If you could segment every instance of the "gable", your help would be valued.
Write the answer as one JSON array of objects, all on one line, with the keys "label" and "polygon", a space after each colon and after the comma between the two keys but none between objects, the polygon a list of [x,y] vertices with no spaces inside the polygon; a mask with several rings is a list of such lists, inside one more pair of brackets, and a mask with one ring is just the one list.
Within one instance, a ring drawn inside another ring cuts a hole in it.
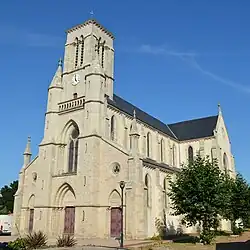
[{"label": "gable", "polygon": [[226,125],[225,123],[222,115],[221,114],[218,118],[218,121],[216,127],[217,135],[225,140],[226,139],[229,143],[230,141],[229,135],[227,130]]}]

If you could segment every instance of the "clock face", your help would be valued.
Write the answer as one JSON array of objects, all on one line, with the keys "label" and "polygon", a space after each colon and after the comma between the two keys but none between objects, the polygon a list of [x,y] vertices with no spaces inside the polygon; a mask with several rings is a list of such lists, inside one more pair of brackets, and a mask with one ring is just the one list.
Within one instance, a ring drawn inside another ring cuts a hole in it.
[{"label": "clock face", "polygon": [[74,74],[72,80],[72,85],[74,85],[74,86],[78,84],[80,81],[80,76],[78,74]]}]

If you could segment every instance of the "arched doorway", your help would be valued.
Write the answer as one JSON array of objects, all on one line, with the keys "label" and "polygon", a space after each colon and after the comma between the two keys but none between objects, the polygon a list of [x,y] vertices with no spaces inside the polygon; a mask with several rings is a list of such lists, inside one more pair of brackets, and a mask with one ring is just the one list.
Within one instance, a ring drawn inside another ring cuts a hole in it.
[{"label": "arched doorway", "polygon": [[[64,208],[63,209],[64,213],[65,214],[61,213],[56,216],[55,215],[55,219],[60,221],[59,217],[63,219],[63,225],[60,223],[63,228],[62,234],[73,235],[75,232],[75,202],[76,198],[75,193],[73,189],[68,183],[64,183],[58,190],[56,197],[56,201],[55,199],[56,206]],[[54,221],[55,224],[58,221]],[[55,230],[58,231],[58,229]]]},{"label": "arched doorway", "polygon": [[64,226],[64,234],[74,234],[75,228],[75,207],[72,207],[69,206],[65,207]]},{"label": "arched doorway", "polygon": [[120,237],[121,231],[121,209],[120,204],[121,206],[121,199],[120,195],[117,190],[113,190],[109,198],[109,203],[111,208],[110,211],[110,237],[114,237],[115,238]]},{"label": "arched doorway", "polygon": [[29,215],[28,219],[29,217],[28,226],[28,232],[31,233],[32,233],[34,225],[34,207],[35,197],[36,196],[32,195],[31,196],[28,203],[29,211]]}]

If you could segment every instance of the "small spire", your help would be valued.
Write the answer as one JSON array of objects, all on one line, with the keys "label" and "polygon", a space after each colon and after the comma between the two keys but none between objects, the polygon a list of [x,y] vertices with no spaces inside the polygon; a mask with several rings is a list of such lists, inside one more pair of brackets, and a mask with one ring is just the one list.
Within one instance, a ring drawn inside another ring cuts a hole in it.
[{"label": "small spire", "polygon": [[31,138],[29,135],[26,146],[24,153],[24,155],[31,155]]},{"label": "small spire", "polygon": [[63,62],[61,57],[58,62],[58,67],[53,78],[49,87],[49,88],[56,87],[62,87],[62,66]]},{"label": "small spire", "polygon": [[58,62],[58,66],[61,67],[62,67],[63,63],[63,61],[61,57],[60,58]]},{"label": "small spire", "polygon": [[218,103],[218,113],[221,114],[222,114],[222,111],[220,103]]},{"label": "small spire", "polygon": [[138,131],[136,117],[136,113],[135,108],[133,112],[133,118],[132,123],[131,126],[132,124],[131,130],[130,132],[132,132],[129,134],[134,135],[138,135]]},{"label": "small spire", "polygon": [[136,120],[136,110],[134,108],[133,114],[133,116]]}]

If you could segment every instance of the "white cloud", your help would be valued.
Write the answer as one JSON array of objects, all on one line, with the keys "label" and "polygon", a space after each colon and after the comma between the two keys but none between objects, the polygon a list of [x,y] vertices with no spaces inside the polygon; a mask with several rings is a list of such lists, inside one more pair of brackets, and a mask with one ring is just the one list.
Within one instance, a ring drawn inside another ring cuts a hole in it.
[{"label": "white cloud", "polygon": [[149,45],[143,45],[139,48],[139,52],[152,54],[157,55],[164,55],[175,56],[179,57],[186,56],[191,57],[198,56],[198,54],[191,52],[178,52],[164,48],[165,47],[153,47]]},{"label": "white cloud", "polygon": [[[142,45],[139,49],[138,51],[142,53],[147,53],[153,55],[172,56],[177,57],[198,71],[202,74],[207,76],[216,81],[220,83],[234,88],[238,90],[243,92],[250,93],[250,87],[246,86],[234,81],[232,81],[223,77],[217,75],[205,69],[198,63],[197,58],[197,57],[202,56],[204,55],[202,54],[201,54],[193,52],[181,52],[168,49],[163,46],[156,47],[149,45]],[[226,56],[230,54],[224,54]],[[233,54],[236,55],[238,54]]]}]

